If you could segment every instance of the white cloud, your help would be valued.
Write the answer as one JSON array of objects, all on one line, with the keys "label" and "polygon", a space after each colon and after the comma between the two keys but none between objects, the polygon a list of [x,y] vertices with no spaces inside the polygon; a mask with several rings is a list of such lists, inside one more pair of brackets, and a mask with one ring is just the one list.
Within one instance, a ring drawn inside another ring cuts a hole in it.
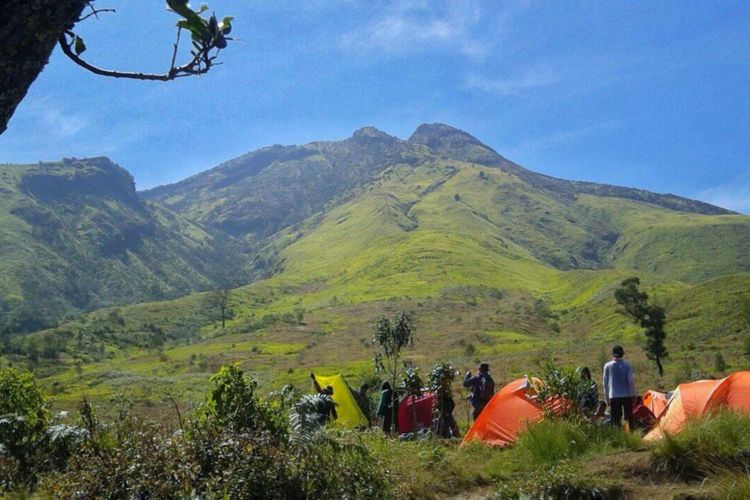
[{"label": "white cloud", "polygon": [[553,149],[560,146],[571,144],[595,135],[613,131],[621,127],[615,122],[606,122],[582,127],[563,130],[558,130],[547,135],[528,139],[518,144],[501,148],[504,154],[511,157],[516,156],[522,157],[531,153]]},{"label": "white cloud", "polygon": [[547,87],[560,81],[561,78],[559,74],[550,68],[545,67],[527,68],[522,74],[512,75],[500,78],[488,78],[475,73],[470,73],[466,79],[466,87],[482,91],[486,93],[504,96],[517,96],[527,91]]},{"label": "white cloud", "polygon": [[734,182],[730,182],[707,189],[699,193],[696,198],[718,206],[739,212],[750,214],[750,170],[748,170],[745,175],[737,178]]},{"label": "white cloud", "polygon": [[89,119],[80,113],[72,112],[63,109],[50,98],[42,98],[30,102],[27,107],[27,118],[35,122],[41,131],[58,139],[66,139],[75,136],[89,125]]},{"label": "white cloud", "polygon": [[472,30],[481,21],[482,13],[478,2],[470,0],[461,1],[453,0],[414,2],[405,1],[392,3],[385,11],[383,15],[343,35],[341,40],[344,48],[362,51],[379,51],[389,54],[410,53],[434,49],[447,49],[461,53],[469,57],[479,59],[485,56],[489,46],[472,35]]}]

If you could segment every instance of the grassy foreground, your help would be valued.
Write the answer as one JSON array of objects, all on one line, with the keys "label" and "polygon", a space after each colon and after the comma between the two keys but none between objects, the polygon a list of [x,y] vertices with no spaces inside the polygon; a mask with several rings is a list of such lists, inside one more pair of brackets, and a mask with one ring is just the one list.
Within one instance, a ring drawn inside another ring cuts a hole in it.
[{"label": "grassy foreground", "polygon": [[99,418],[99,409],[83,400],[77,414],[61,420],[51,417],[43,394],[30,376],[3,369],[0,382],[9,399],[2,403],[5,419],[0,427],[0,440],[4,445],[0,458],[0,488],[10,495],[44,497],[170,498],[195,495],[205,498],[589,498],[745,498],[748,491],[750,416],[721,412],[690,424],[685,432],[654,445],[645,445],[637,434],[598,425],[577,417],[546,419],[522,433],[513,448],[497,449],[474,442],[460,447],[459,442],[428,437],[417,441],[404,441],[384,436],[378,429],[346,431],[300,424],[298,396],[282,393],[259,397],[256,383],[234,366],[222,368],[212,379],[208,393],[196,410],[176,414],[180,420],[155,422],[135,416],[127,399],[117,399],[115,419]]}]

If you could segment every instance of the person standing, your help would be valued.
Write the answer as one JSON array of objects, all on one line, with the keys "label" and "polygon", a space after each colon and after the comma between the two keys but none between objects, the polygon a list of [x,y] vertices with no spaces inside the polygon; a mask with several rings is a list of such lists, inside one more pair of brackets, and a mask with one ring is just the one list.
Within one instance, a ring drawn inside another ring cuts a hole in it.
[{"label": "person standing", "polygon": [[603,390],[605,399],[611,410],[611,425],[619,427],[624,416],[631,430],[636,429],[632,411],[634,399],[637,395],[633,372],[630,364],[623,360],[624,350],[621,346],[615,345],[612,350],[613,359],[605,364],[603,370]]},{"label": "person standing", "polygon": [[392,426],[394,432],[398,432],[398,426],[397,421],[394,421],[395,412],[393,407],[397,407],[398,402],[390,383],[387,381],[383,381],[381,388],[381,395],[376,416],[383,417],[383,429],[384,433],[389,434]]},{"label": "person standing", "polygon": [[475,421],[494,394],[495,384],[489,372],[489,365],[486,363],[481,363],[476,374],[472,376],[470,371],[467,371],[463,384],[464,388],[470,388],[471,394],[469,398],[473,408],[472,417]]}]

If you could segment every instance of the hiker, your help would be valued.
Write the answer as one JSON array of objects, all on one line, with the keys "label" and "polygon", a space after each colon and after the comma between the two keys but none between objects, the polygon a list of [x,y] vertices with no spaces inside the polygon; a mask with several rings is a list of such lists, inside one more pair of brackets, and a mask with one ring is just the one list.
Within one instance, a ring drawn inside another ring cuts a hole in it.
[{"label": "hiker", "polygon": [[476,374],[472,376],[470,371],[467,371],[463,384],[464,388],[469,388],[471,392],[469,399],[473,408],[472,417],[475,421],[494,394],[495,383],[489,372],[489,365],[486,363],[481,363]]},{"label": "hiker", "polygon": [[323,403],[321,407],[324,419],[327,420],[336,420],[338,417],[336,409],[336,404],[333,400],[333,395],[334,391],[331,385],[321,388],[312,371],[310,374],[315,389],[318,394],[324,396],[322,399]]},{"label": "hiker", "polygon": [[587,387],[580,396],[578,403],[579,409],[588,415],[593,414],[596,410],[598,401],[598,388],[596,383],[592,379],[590,371],[588,367],[580,367],[578,371],[583,382]]},{"label": "hiker", "polygon": [[604,400],[599,400],[594,411],[590,417],[590,421],[595,424],[600,426],[609,425],[611,417],[606,411],[607,409],[607,404]]},{"label": "hiker", "polygon": [[614,426],[620,426],[623,418],[627,420],[630,429],[635,429],[635,423],[633,419],[633,402],[637,395],[632,368],[629,363],[623,360],[625,350],[619,345],[615,345],[612,350],[613,359],[605,364],[603,370],[603,389],[605,399],[611,410],[611,416],[610,423]]},{"label": "hiker", "polygon": [[455,408],[455,403],[451,394],[446,391],[439,398],[434,399],[438,406],[435,408],[436,414],[436,418],[434,424],[434,428],[435,432],[438,436],[448,438],[452,437],[456,438],[460,437],[458,426],[453,416],[453,412]]},{"label": "hiker", "polygon": [[639,395],[635,401],[633,412],[633,419],[635,423],[635,429],[637,429],[646,432],[652,428],[656,421],[656,417],[652,411],[648,407],[643,404],[643,398]]},{"label": "hiker", "polygon": [[371,404],[370,399],[368,394],[369,388],[369,384],[363,382],[357,391],[352,390],[352,392],[355,397],[357,403],[364,415],[367,420],[369,428],[371,421]]},{"label": "hiker", "polygon": [[381,396],[377,412],[377,416],[383,418],[383,431],[387,434],[391,432],[392,425],[395,432],[398,432],[398,425],[394,418],[395,417],[394,408],[397,407],[397,399],[392,388],[390,383],[387,381],[383,381],[381,388]]}]

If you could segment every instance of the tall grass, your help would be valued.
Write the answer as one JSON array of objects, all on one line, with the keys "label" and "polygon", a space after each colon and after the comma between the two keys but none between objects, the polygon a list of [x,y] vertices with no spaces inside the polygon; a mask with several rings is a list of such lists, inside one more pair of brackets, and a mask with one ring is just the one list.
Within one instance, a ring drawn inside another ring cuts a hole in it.
[{"label": "tall grass", "polygon": [[550,465],[565,459],[572,459],[588,453],[601,452],[616,449],[637,449],[643,446],[640,435],[626,432],[621,429],[594,424],[585,420],[547,419],[531,426],[521,434],[515,444],[514,453],[518,454],[522,459],[530,461],[538,465]]},{"label": "tall grass", "polygon": [[746,472],[750,470],[750,415],[724,410],[689,423],[683,431],[675,435],[665,434],[664,438],[653,451],[653,459],[658,468],[676,473],[684,478],[699,478],[742,470]]}]

